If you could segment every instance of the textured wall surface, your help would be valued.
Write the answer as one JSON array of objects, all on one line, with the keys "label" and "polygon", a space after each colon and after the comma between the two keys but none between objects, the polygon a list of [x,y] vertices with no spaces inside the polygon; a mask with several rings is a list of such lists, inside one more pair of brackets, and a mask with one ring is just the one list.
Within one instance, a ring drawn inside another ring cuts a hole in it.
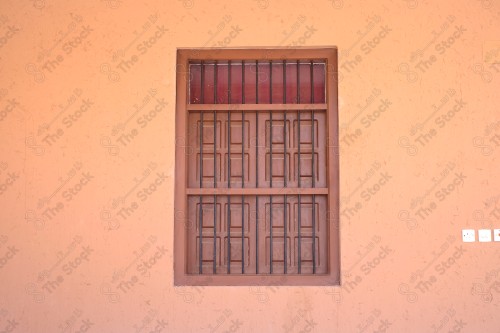
[{"label": "textured wall surface", "polygon": [[[500,138],[500,2],[479,0],[434,2],[419,0],[366,1],[332,0],[299,1],[293,0],[203,1],[199,0],[137,1],[124,0],[76,1],[33,0],[0,2],[0,312],[0,332],[500,332],[500,243],[461,243],[461,229],[500,228],[500,189],[499,170]],[[175,61],[176,47],[316,46],[336,45],[339,49],[340,166],[342,287],[173,287],[174,159]]]}]

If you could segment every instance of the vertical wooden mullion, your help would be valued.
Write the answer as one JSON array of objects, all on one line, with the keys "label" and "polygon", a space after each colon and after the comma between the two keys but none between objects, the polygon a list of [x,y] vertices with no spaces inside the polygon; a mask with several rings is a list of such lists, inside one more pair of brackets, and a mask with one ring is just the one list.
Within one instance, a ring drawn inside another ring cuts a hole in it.
[{"label": "vertical wooden mullion", "polygon": [[[259,212],[258,205],[260,197],[256,196],[256,216],[255,227],[256,235],[255,239],[256,249],[255,247],[256,255],[256,274],[260,273],[259,272],[258,267],[259,266],[258,255],[259,244],[258,239],[258,228]],[[256,154],[256,159],[255,157],[256,163],[256,187],[257,189],[259,186],[258,178],[259,180],[258,169],[258,154],[259,150],[258,149],[259,144],[258,137],[259,139],[258,132],[259,123],[258,120],[258,112],[256,112],[256,150],[255,148]],[[255,84],[256,94],[255,103],[257,104],[259,103],[258,98],[258,60],[256,60],[255,80]]]},{"label": "vertical wooden mullion", "polygon": [[[217,247],[217,233],[216,229],[217,225],[216,220],[217,222],[217,197],[215,193],[213,197],[214,203],[213,209],[214,207],[213,243],[213,274],[216,274],[217,266],[217,257],[216,253]],[[214,123],[213,121],[214,129],[214,143],[213,148],[214,152],[213,154],[214,160],[213,164],[214,170],[214,190],[216,187],[216,135],[217,131],[216,130],[216,112],[215,109],[213,113],[214,117]],[[217,61],[215,61],[214,66],[214,104],[216,103],[217,97]],[[222,216],[222,209],[221,214]],[[222,168],[222,162],[221,165]]]},{"label": "vertical wooden mullion", "polygon": [[[297,253],[298,259],[298,273],[301,274],[301,194],[298,194],[298,255]],[[300,151],[300,115],[301,117],[300,111],[297,111],[298,125],[297,124],[298,130],[298,137],[297,141],[298,145],[298,155],[297,159],[298,173],[298,187],[301,188],[301,184]],[[300,103],[300,62],[301,61],[297,60],[297,103]]]},{"label": "vertical wooden mullion", "polygon": [[[203,225],[202,197],[200,194],[199,199],[199,254],[198,252],[199,258],[199,274],[203,274],[202,268],[203,248],[202,239],[203,235],[202,231]],[[202,188],[203,164],[203,116],[204,116],[202,111],[200,111],[200,116],[199,143],[200,147],[199,149],[200,153],[199,162],[199,187]],[[204,63],[202,60],[201,65],[201,94],[202,104],[204,101],[204,93],[203,89],[204,79]]]},{"label": "vertical wooden mullion", "polygon": [[[242,227],[241,237],[242,249],[241,260],[242,262],[241,273],[244,274],[244,268],[245,264],[244,255],[244,230],[245,226],[244,221],[244,197],[242,194],[241,198],[242,210],[242,219],[241,223]],[[245,115],[243,109],[241,113],[242,121],[242,150],[241,156],[242,160],[242,171],[241,169],[242,174],[241,178],[242,184],[242,189],[244,186],[244,129]],[[242,60],[242,104],[245,104],[245,97],[244,93],[245,89],[245,75],[244,60]]]},{"label": "vertical wooden mullion", "polygon": [[[270,209],[270,274],[274,273],[273,272],[273,227],[272,212],[273,198],[274,197],[270,196],[270,201],[269,205]],[[270,187],[272,187],[272,143],[272,111],[269,111],[270,122],[269,139],[269,162],[270,166],[269,171],[270,183]],[[269,63],[270,67],[270,84],[269,82],[270,90],[270,104],[272,104],[272,59]]]},{"label": "vertical wooden mullion", "polygon": [[[313,193],[312,198],[312,248],[313,273],[314,275],[316,272],[316,254],[315,243],[316,245],[315,239],[316,235],[315,230],[316,232],[315,219],[315,196]],[[314,126],[315,128],[314,120],[315,122],[314,115],[314,108],[311,111],[311,120],[312,128],[311,126],[312,140],[312,187],[315,188],[315,176],[316,178],[315,169],[315,151],[314,147],[315,143],[315,137]],[[313,81],[314,83],[313,72],[313,59],[310,62],[310,74],[311,96],[311,104],[315,103],[314,102],[314,88]]]},{"label": "vertical wooden mullion", "polygon": [[[227,273],[230,274],[231,258],[231,236],[230,232],[231,224],[231,209],[230,207],[231,203],[231,199],[229,195],[227,195]],[[231,131],[231,113],[228,109],[227,116],[227,152],[227,185],[229,189],[231,186],[231,155],[230,139]],[[231,62],[229,59],[228,64],[228,94],[227,101],[230,105],[231,95]]]},{"label": "vertical wooden mullion", "polygon": [[[284,198],[284,274],[288,273],[287,272],[287,196],[285,193]],[[287,139],[286,122],[286,110],[284,110],[284,169],[284,187],[287,188],[287,153],[286,149],[287,147],[286,143]],[[283,104],[286,104],[286,60],[283,60]]]}]

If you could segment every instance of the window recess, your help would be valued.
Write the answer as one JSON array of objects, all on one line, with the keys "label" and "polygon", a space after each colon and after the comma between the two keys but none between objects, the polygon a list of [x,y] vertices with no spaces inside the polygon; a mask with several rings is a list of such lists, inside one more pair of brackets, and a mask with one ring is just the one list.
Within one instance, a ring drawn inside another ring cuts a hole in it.
[{"label": "window recess", "polygon": [[231,285],[278,284],[294,285],[339,284],[338,199],[337,110],[337,53],[335,47],[314,49],[232,50],[178,50],[176,130],[177,142],[184,142],[176,145],[175,234],[175,283],[181,285]]}]

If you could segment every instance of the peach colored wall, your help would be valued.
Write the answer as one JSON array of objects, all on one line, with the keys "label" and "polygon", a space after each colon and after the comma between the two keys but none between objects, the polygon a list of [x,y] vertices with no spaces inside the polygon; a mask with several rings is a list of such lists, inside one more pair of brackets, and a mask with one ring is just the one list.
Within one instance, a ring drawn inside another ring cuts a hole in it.
[{"label": "peach colored wall", "polygon": [[[47,0],[5,1],[0,2],[0,299],[0,332],[493,332],[500,332],[500,243],[461,243],[461,228],[500,228],[499,146],[500,142],[500,2],[483,0],[433,1],[413,0],[369,1],[333,0],[304,1],[290,0],[205,1],[197,0],[139,1],[124,0],[64,1]],[[340,53],[340,123],[342,287],[173,287],[173,224],[175,69],[176,47],[214,47],[338,45]],[[158,179],[156,191],[145,197],[138,193]],[[375,185],[385,177],[385,185]]]}]

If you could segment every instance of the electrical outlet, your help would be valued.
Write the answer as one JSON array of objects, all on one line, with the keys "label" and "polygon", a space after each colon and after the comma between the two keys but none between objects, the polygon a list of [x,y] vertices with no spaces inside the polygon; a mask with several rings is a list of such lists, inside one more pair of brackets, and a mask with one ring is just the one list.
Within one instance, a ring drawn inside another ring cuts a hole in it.
[{"label": "electrical outlet", "polygon": [[475,242],[475,230],[473,229],[463,229],[462,232],[462,236],[463,242]]},{"label": "electrical outlet", "polygon": [[500,229],[494,229],[494,241],[498,241],[496,242],[500,241]]},{"label": "electrical outlet", "polygon": [[478,232],[478,238],[479,242],[491,242],[492,239],[491,234],[491,230],[489,229],[479,229]]}]

